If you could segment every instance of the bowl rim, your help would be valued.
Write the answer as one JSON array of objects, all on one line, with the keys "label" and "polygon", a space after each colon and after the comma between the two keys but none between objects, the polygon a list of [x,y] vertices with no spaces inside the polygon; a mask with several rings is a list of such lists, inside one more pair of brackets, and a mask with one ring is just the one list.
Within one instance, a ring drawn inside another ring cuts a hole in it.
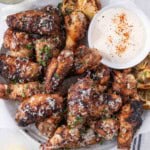
[{"label": "bowl rim", "polygon": [[105,11],[112,8],[124,8],[130,11],[131,11],[139,17],[143,25],[145,34],[145,42],[143,48],[143,50],[133,59],[127,63],[121,64],[113,63],[113,62],[108,60],[104,58],[102,58],[101,63],[111,68],[116,69],[125,69],[136,66],[138,64],[144,60],[149,53],[150,51],[150,30],[149,25],[150,27],[150,21],[143,11],[139,8],[131,1],[120,1],[113,4],[111,3],[100,10],[97,13],[93,18],[89,26],[88,33],[88,46],[92,48],[92,33],[95,22],[98,16]]}]

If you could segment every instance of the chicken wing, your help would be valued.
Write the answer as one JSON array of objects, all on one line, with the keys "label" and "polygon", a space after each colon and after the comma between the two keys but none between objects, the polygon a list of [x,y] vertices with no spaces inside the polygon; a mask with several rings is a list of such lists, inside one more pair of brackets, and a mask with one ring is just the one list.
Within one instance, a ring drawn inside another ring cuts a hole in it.
[{"label": "chicken wing", "polygon": [[10,28],[9,27],[5,33],[4,38],[4,48],[10,49],[9,50],[9,55],[16,57],[31,57],[33,54],[34,45],[32,41],[32,40],[27,33],[23,32],[21,32],[15,31]]},{"label": "chicken wing", "polygon": [[44,66],[46,66],[46,63],[47,65],[49,59],[53,57],[57,57],[59,54],[60,50],[64,45],[64,40],[63,36],[59,35],[56,35],[56,36],[45,38],[37,39],[35,42],[36,59],[36,61],[40,64]]},{"label": "chicken wing", "polygon": [[119,111],[122,106],[122,98],[118,95],[111,93],[113,94],[109,94],[105,93],[107,94],[94,94],[93,101],[89,101],[88,108],[89,113],[90,117],[94,119],[94,118],[97,119],[105,117],[108,117],[115,113]]},{"label": "chicken wing", "polygon": [[27,98],[31,97],[33,95],[40,93],[44,91],[43,86],[38,82],[27,82],[29,83],[17,84],[0,84],[0,97],[3,98],[13,100],[17,100],[22,101]]},{"label": "chicken wing", "polygon": [[119,115],[119,125],[120,123],[119,131],[118,140],[117,138],[118,142],[118,148],[123,149],[130,149],[130,147],[134,134],[136,131],[141,125],[142,121],[141,116],[143,111],[142,107],[142,103],[141,102],[136,100],[132,100],[130,103],[126,104],[122,107],[121,113]]},{"label": "chicken wing", "polygon": [[102,64],[100,64],[92,73],[91,71],[91,76],[90,74],[91,77],[94,81],[94,83],[95,81],[99,89],[99,91],[104,92],[107,88],[109,83],[110,77],[110,72],[111,72],[110,68],[109,68],[106,66]]},{"label": "chicken wing", "polygon": [[112,140],[113,138],[113,137],[117,136],[119,127],[119,123],[118,120],[110,118],[109,119],[105,119],[97,121],[94,121],[90,122],[90,126],[98,135],[100,137],[106,140]]},{"label": "chicken wing", "polygon": [[65,148],[73,148],[77,146],[80,139],[80,132],[79,130],[74,128],[75,129],[71,129],[64,125],[63,125],[59,127],[58,127],[54,134],[54,136],[47,141],[47,142],[42,145],[41,146],[40,150],[46,150],[50,149],[51,150]]},{"label": "chicken wing", "polygon": [[137,95],[137,82],[133,74],[129,73],[129,74],[118,72],[120,71],[114,71],[114,77],[113,75],[114,81],[112,85],[114,91],[120,94],[125,97],[133,97],[131,98],[135,97],[136,93]]},{"label": "chicken wing", "polygon": [[60,122],[62,118],[62,116],[60,112],[55,112],[57,113],[53,113],[51,117],[48,118],[43,121],[36,124],[37,129],[39,130],[41,134],[44,134],[42,135],[49,137],[50,139],[53,135],[58,126],[58,125]]},{"label": "chicken wing", "polygon": [[52,95],[46,94],[38,94],[24,100],[20,105],[17,111],[16,116],[16,120],[20,126],[26,126],[30,124],[39,122],[44,120],[44,119],[49,117],[53,115],[51,114],[58,112],[62,112],[63,102],[63,98],[61,97],[57,94],[50,94]]},{"label": "chicken wing", "polygon": [[71,0],[63,0],[62,11],[64,15],[65,15],[72,12],[72,11],[77,10],[81,11],[91,20],[93,17],[101,7],[101,5],[99,1],[97,0],[75,0],[77,1]]},{"label": "chicken wing", "polygon": [[79,11],[75,11],[70,14],[66,16],[65,17],[65,21],[66,37],[66,48],[68,49],[72,49],[76,47],[78,42],[79,42],[79,40],[83,39],[83,38],[85,35],[88,25],[88,21],[86,17],[82,12]]},{"label": "chicken wing", "polygon": [[29,61],[28,59],[18,58],[13,57],[4,55],[0,55],[0,73],[3,77],[8,79],[12,81],[23,83],[24,82],[33,81],[37,79],[40,74],[41,70],[41,67],[36,63]]},{"label": "chicken wing", "polygon": [[7,16],[7,20],[6,21],[8,26],[14,29],[21,30],[19,31],[24,31],[29,33],[33,33],[43,35],[55,35],[60,32],[61,23],[61,19],[58,11],[51,11],[53,12],[51,16],[50,11],[48,14],[46,11],[38,10],[28,10],[23,12],[22,12]]},{"label": "chicken wing", "polygon": [[71,68],[72,68],[74,59],[73,52],[69,50],[63,50],[58,57],[59,58],[52,58],[52,59],[49,64],[47,68],[45,83],[46,91],[48,92],[52,92],[56,90],[66,75],[67,75]]},{"label": "chicken wing", "polygon": [[121,108],[122,104],[122,98],[119,96],[115,94],[100,94],[97,87],[91,79],[86,77],[86,78],[81,79],[73,85],[71,87],[68,92],[68,111],[67,124],[72,128],[76,127],[77,128],[81,128],[88,118],[98,119],[104,116],[109,116],[116,112]]},{"label": "chicken wing", "polygon": [[102,58],[100,54],[97,49],[91,49],[83,45],[81,46],[79,46],[75,52],[75,58],[74,65],[75,71],[77,74],[81,74],[88,70],[93,70],[98,67],[98,66],[100,63],[100,61]]},{"label": "chicken wing", "polygon": [[91,79],[87,78],[84,78],[79,80],[73,85],[72,85],[68,91],[68,99],[67,97],[68,103],[68,110],[67,121],[67,125],[72,128],[76,127],[81,128],[85,122],[88,116],[89,116],[88,111],[87,103],[91,100],[92,91],[93,81]]}]

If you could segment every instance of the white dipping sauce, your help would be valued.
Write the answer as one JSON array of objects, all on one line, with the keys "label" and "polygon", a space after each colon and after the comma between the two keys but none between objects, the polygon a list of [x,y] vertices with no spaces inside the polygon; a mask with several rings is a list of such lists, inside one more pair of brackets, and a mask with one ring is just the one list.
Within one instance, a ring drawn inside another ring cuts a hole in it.
[{"label": "white dipping sauce", "polygon": [[92,33],[92,40],[91,42],[93,47],[98,49],[103,57],[109,61],[116,63],[122,64],[127,63],[138,55],[143,48],[144,47],[145,39],[145,31],[142,23],[138,16],[129,10],[128,10],[124,8],[113,8],[106,10],[98,15],[93,26]]}]

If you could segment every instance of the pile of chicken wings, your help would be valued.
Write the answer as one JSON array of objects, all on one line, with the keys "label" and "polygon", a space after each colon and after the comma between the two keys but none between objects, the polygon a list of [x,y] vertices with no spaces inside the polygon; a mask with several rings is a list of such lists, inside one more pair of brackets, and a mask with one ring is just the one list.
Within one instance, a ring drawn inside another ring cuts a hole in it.
[{"label": "pile of chicken wings", "polygon": [[141,116],[142,114],[142,104],[137,92],[137,82],[130,69],[120,71],[111,69],[101,63],[102,58],[97,49],[89,48],[82,44],[81,40],[85,37],[87,29],[91,19],[100,8],[100,4],[95,0],[64,0],[62,4],[58,9],[51,6],[47,6],[41,9],[29,10],[8,16],[6,20],[8,28],[4,36],[4,48],[8,50],[6,54],[0,54],[0,75],[7,80],[7,84],[0,84],[0,97],[6,99],[21,101],[17,110],[15,118],[19,126],[26,126],[33,124],[38,128],[41,133],[49,138],[48,142],[41,144],[40,150],[47,150],[69,148],[76,148],[103,142],[105,140],[111,140],[117,136],[118,147],[129,149],[134,135],[137,130],[140,126],[142,122]]}]

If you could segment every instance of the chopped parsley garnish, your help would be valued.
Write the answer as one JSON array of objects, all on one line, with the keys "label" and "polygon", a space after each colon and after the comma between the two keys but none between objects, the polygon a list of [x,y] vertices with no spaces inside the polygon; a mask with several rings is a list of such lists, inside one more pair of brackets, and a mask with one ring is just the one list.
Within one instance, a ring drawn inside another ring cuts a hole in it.
[{"label": "chopped parsley garnish", "polygon": [[41,56],[41,60],[39,62],[42,66],[46,66],[46,63],[51,56],[52,56],[51,53],[51,48],[49,46],[45,45],[40,51]]},{"label": "chopped parsley garnish", "polygon": [[6,91],[7,94],[9,94],[13,91],[8,87]]},{"label": "chopped parsley garnish", "polygon": [[45,66],[46,66],[46,62],[44,60],[40,60],[39,63],[40,65]]},{"label": "chopped parsley garnish", "polygon": [[100,139],[102,140],[98,143],[101,145],[104,143],[103,139]]},{"label": "chopped parsley garnish", "polygon": [[33,44],[30,43],[26,45],[26,47],[28,50],[32,50],[34,48]]},{"label": "chopped parsley garnish", "polygon": [[49,46],[45,45],[41,50],[42,53],[48,55],[50,58],[51,54],[51,48]]},{"label": "chopped parsley garnish", "polygon": [[62,3],[58,3],[57,7],[60,11],[62,7]]},{"label": "chopped parsley garnish", "polygon": [[74,120],[74,125],[75,125],[79,124],[83,122],[83,118],[81,116],[77,116],[75,122]]},{"label": "chopped parsley garnish", "polygon": [[59,79],[59,75],[56,73],[55,72],[54,77],[57,79]]}]

